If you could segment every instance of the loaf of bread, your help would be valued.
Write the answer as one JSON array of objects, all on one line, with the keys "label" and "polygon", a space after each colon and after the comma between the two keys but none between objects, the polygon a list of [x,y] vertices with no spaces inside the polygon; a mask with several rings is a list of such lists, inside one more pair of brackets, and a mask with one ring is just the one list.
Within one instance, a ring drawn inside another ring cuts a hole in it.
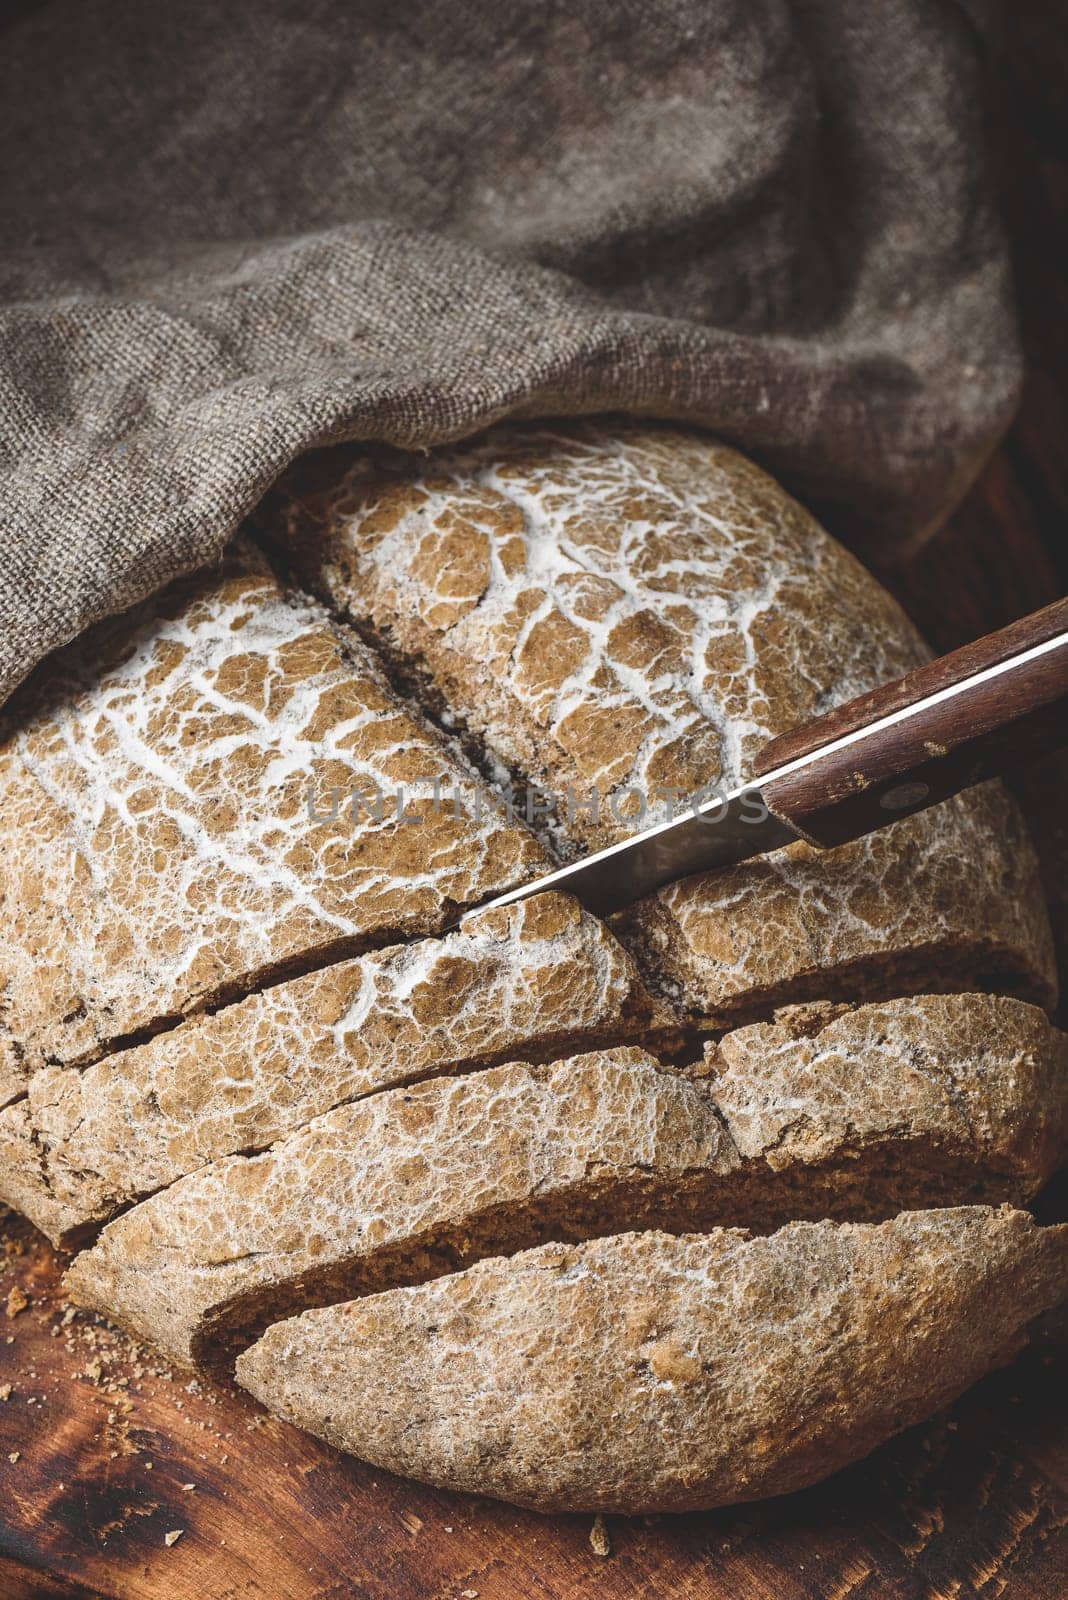
[{"label": "loaf of bread", "polygon": [[992,784],[838,851],[803,846],[673,885],[603,924],[557,893],[504,910],[471,911],[496,892],[660,816],[690,791],[737,781],[767,738],[918,663],[923,643],[881,588],[760,471],[711,439],[652,424],[500,428],[474,444],[417,458],[365,447],[313,457],[272,493],[222,566],[93,631],[42,668],[8,708],[0,752],[0,1195],[76,1254],[66,1276],[71,1295],[223,1382],[230,1372],[279,1414],[397,1471],[538,1506],[644,1511],[713,1504],[810,1483],[934,1408],[1019,1347],[1033,1318],[1068,1293],[1068,1228],[1037,1228],[1022,1211],[1068,1148],[1068,1042],[1047,1020],[1057,983],[1036,866],[1016,805]]}]

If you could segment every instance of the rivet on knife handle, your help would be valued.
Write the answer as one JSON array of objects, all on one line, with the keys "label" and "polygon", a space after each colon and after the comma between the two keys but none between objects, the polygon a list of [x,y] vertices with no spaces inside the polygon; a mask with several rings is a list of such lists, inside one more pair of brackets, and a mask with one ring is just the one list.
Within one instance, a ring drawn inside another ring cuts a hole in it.
[{"label": "rivet on knife handle", "polygon": [[915,813],[987,778],[1007,774],[1046,750],[1068,741],[1068,598],[978,640],[772,741],[760,752],[754,772],[767,806],[811,842],[825,846],[839,845],[869,833],[902,816]]}]

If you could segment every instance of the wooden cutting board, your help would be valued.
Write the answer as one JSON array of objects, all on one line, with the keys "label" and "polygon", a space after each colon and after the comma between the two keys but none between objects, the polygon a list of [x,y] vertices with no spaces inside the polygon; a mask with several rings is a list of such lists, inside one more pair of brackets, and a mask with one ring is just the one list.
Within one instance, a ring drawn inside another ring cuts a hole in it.
[{"label": "wooden cutting board", "polygon": [[[61,1262],[27,1224],[9,1217],[1,1230],[0,1298],[0,1600],[102,1597],[118,1600],[520,1600],[660,1600],[1063,1600],[1068,1593],[1068,1329],[1062,1323],[1013,1367],[986,1380],[946,1414],[884,1447],[865,1463],[802,1495],[718,1513],[645,1519],[548,1518],[408,1484],[362,1465],[271,1419],[240,1394],[204,1391],[93,1318],[66,1307],[58,1283]],[[1068,407],[1058,381],[1068,369],[1068,292],[1063,265],[1068,213],[1068,139],[1063,110],[1068,54],[1055,8],[1030,0],[1013,8],[1009,88],[998,109],[1004,182],[1033,371],[1021,418],[955,521],[909,569],[888,579],[936,647],[947,649],[1068,592]],[[1040,838],[1061,939],[1063,985],[1068,990],[1068,758],[1021,782],[1020,792]],[[1044,1219],[1068,1218],[1068,1176],[1043,1201]]]},{"label": "wooden cutting board", "polygon": [[617,1600],[671,1596],[709,1600],[870,1600],[1011,1595],[1012,1600],[1061,1600],[1068,1590],[1068,1333],[987,1381],[946,1415],[885,1448],[862,1465],[802,1495],[713,1514],[605,1521],[609,1555],[593,1550],[591,1517],[542,1517],[485,1501],[425,1489],[372,1470],[261,1414],[250,1400],[204,1391],[93,1317],[64,1308],[53,1251],[25,1223],[11,1219],[4,1230],[0,1308],[14,1286],[30,1299],[0,1326],[0,1417],[0,1595],[5,1600],[106,1596],[113,1600],[283,1600],[356,1597],[378,1600]]}]

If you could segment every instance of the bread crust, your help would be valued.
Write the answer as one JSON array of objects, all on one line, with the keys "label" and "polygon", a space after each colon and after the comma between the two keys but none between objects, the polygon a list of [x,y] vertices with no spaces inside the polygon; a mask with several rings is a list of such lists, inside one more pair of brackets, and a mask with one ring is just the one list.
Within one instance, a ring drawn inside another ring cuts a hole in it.
[{"label": "bread crust", "polygon": [[650,1054],[635,1047],[591,1053],[541,1067],[517,1062],[478,1074],[389,1091],[319,1117],[260,1156],[217,1160],[116,1219],[72,1266],[65,1281],[74,1300],[110,1314],[184,1364],[220,1362],[234,1339],[310,1300],[324,1301],[424,1277],[489,1253],[643,1224],[677,1229],[727,1223],[773,1228],[796,1217],[882,1217],[905,1206],[1030,1196],[1053,1171],[1068,1118],[1068,1043],[1035,1007],[985,996],[924,997],[843,1012],[813,1034],[796,1032],[796,1019],[727,1037],[710,1052],[714,1073],[697,1081],[664,1071]]},{"label": "bread crust", "polygon": [[338,609],[371,624],[385,644],[422,670],[434,691],[505,767],[561,796],[570,785],[580,799],[596,784],[603,804],[597,818],[581,810],[558,830],[563,838],[592,849],[624,836],[635,825],[623,801],[627,790],[674,785],[684,791],[742,781],[762,744],[838,699],[907,672],[928,656],[918,634],[886,592],[767,476],[733,449],[695,433],[638,424],[587,422],[561,428],[498,428],[467,447],[436,451],[428,463],[393,451],[356,451],[348,474],[322,492],[301,495],[299,470],[279,491],[288,501],[284,545],[306,583]]},{"label": "bread crust", "polygon": [[607,929],[569,897],[549,893],[508,908],[475,913],[448,936],[385,949],[285,982],[77,1072],[62,1068],[42,1069],[30,1078],[27,1096],[0,1112],[0,1199],[22,1211],[57,1243],[71,1243],[124,1207],[224,1155],[258,1151],[333,1107],[393,1086],[535,1052],[539,1059],[567,1054],[570,1042],[589,1048],[601,1039],[672,1038],[680,1031],[673,1013],[645,989],[632,959]]},{"label": "bread crust", "polygon": [[727,1229],[696,1236],[630,1233],[578,1245],[553,1244],[421,1285],[310,1312],[272,1327],[238,1362],[238,1380],[275,1413],[389,1470],[537,1508],[634,1513],[692,1510],[796,1490],[861,1457],[890,1435],[928,1415],[1021,1348],[1028,1322],[1063,1296],[1068,1280],[1068,1227],[1040,1229],[1021,1211],[967,1208],[904,1213],[877,1226],[797,1222],[763,1238]]},{"label": "bread crust", "polygon": [[[114,1041],[252,988],[292,964],[322,963],[363,943],[437,931],[468,905],[543,868],[547,860],[525,827],[483,810],[476,776],[439,735],[396,699],[367,649],[333,625],[319,607],[286,593],[257,551],[242,545],[220,572],[191,581],[93,631],[57,656],[13,707],[0,754],[0,846],[6,870],[0,908],[0,986],[9,1070],[0,1090],[9,1099],[37,1066],[91,1061]],[[329,816],[331,792],[393,795],[418,783],[405,808],[420,824],[399,822],[393,800],[380,822],[366,806]],[[434,809],[430,784],[436,776],[451,803]]]}]

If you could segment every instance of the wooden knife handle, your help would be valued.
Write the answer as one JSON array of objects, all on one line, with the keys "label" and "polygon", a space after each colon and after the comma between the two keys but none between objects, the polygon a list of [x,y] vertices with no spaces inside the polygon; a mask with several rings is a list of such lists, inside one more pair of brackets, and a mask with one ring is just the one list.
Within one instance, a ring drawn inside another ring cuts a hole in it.
[{"label": "wooden knife handle", "polygon": [[923,809],[989,777],[1008,774],[1034,756],[1068,741],[1068,599],[1062,599],[770,742],[760,753],[755,770],[767,806],[812,843],[827,846],[842,844]]}]

